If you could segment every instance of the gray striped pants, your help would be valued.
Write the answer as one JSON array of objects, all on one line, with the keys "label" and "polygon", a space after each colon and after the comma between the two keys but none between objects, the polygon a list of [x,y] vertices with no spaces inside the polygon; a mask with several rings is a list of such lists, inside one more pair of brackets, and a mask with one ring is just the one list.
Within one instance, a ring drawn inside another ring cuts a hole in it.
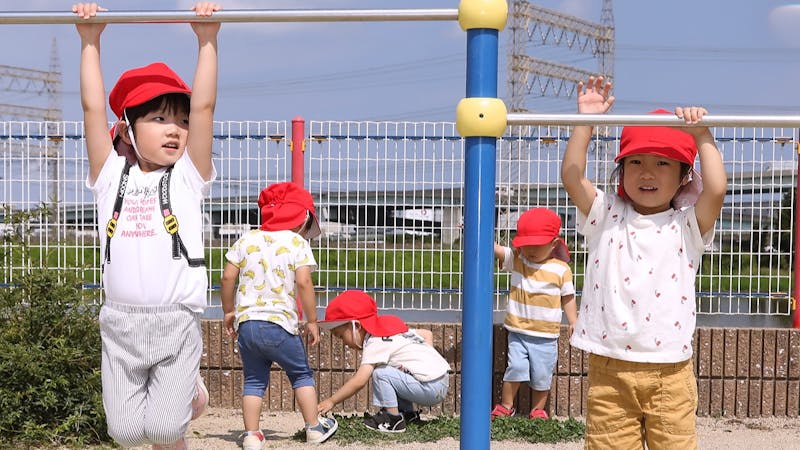
[{"label": "gray striped pants", "polygon": [[124,448],[147,444],[170,445],[184,436],[192,414],[191,402],[195,394],[195,381],[198,374],[202,348],[200,315],[181,305],[147,306],[122,305],[106,302],[101,309],[99,319],[102,342],[102,362],[101,369],[104,406],[109,435]]}]

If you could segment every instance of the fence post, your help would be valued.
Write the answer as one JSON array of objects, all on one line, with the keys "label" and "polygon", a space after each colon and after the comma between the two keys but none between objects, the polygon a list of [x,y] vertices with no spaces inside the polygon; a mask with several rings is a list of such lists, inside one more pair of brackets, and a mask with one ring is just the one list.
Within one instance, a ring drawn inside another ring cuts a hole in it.
[{"label": "fence post", "polygon": [[299,186],[304,187],[304,162],[305,140],[304,132],[305,126],[305,121],[301,116],[297,116],[292,119],[292,132],[290,146],[292,163],[291,166],[291,181]]},{"label": "fence post", "polygon": [[797,145],[798,159],[798,163],[795,176],[796,180],[795,192],[793,196],[795,202],[794,211],[795,216],[793,229],[791,234],[794,242],[793,263],[794,267],[793,274],[793,286],[791,304],[793,311],[793,328],[800,328],[800,314],[797,303],[800,296],[800,287],[798,282],[800,281],[800,264],[798,261],[798,256],[800,253],[800,239],[798,239],[798,230],[800,230],[800,207],[797,203],[798,195],[797,195],[800,190],[800,130],[798,130],[798,141]]}]

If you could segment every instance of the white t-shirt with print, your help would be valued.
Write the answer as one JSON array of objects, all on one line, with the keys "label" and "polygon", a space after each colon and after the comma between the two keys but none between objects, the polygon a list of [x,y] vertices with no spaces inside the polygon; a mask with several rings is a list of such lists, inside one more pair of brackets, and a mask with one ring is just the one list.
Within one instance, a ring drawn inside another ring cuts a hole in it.
[{"label": "white t-shirt with print", "polygon": [[577,225],[578,231],[587,238],[588,252],[586,272],[578,319],[571,340],[571,345],[591,353],[632,362],[671,363],[685,361],[692,356],[692,340],[695,327],[695,277],[705,246],[712,242],[714,234],[713,228],[702,237],[699,232],[694,207],[677,210],[671,209],[657,214],[641,215],[634,210],[631,204],[614,195],[607,195],[598,190],[587,218],[578,212]]},{"label": "white t-shirt with print", "polygon": [[[186,258],[173,259],[172,238],[165,228],[158,195],[158,185],[167,168],[144,173],[134,164],[130,169],[123,202],[115,233],[111,240],[110,261],[104,262],[103,285],[107,300],[123,304],[151,306],[155,305],[182,304],[197,312],[202,312],[207,304],[208,275],[205,267],[189,267]],[[208,181],[203,179],[191,161],[187,151],[174,165],[170,178],[170,205],[178,223],[178,233],[191,258],[204,258],[202,200],[209,194],[211,183],[216,177],[215,170]],[[87,177],[86,185],[95,195],[102,259],[106,254],[106,225],[113,212],[125,159],[112,150],[93,185]]]},{"label": "white t-shirt with print", "polygon": [[364,341],[362,352],[361,364],[388,365],[411,375],[420,382],[432,381],[445,375],[450,369],[448,362],[414,330],[410,329],[406,332],[387,337],[376,337],[368,334]]},{"label": "white t-shirt with print", "polygon": [[299,334],[298,308],[295,289],[295,270],[302,266],[311,266],[313,272],[316,268],[317,264],[308,241],[298,234],[290,230],[274,231],[252,230],[243,235],[226,254],[226,259],[240,269],[238,287],[235,295],[236,313],[235,326],[237,330],[240,323],[249,320],[258,320],[276,323],[292,334]]}]

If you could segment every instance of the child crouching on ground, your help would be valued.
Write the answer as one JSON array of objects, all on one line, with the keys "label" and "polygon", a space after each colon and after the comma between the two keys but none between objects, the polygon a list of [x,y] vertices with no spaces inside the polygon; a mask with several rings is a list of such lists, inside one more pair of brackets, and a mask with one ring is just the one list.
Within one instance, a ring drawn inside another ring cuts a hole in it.
[{"label": "child crouching on ground", "polygon": [[432,406],[442,402],[448,391],[450,366],[433,346],[432,332],[422,329],[410,329],[400,318],[390,315],[379,316],[375,300],[363,291],[352,290],[344,292],[332,300],[327,307],[324,320],[319,323],[322,328],[329,329],[349,347],[362,350],[361,362],[357,372],[329,398],[319,403],[318,412],[325,415],[337,404],[354,395],[372,380],[373,405],[381,408],[377,414],[365,417],[364,424],[367,428],[382,432],[397,433],[405,431],[407,421],[416,420],[420,417],[414,405]]}]

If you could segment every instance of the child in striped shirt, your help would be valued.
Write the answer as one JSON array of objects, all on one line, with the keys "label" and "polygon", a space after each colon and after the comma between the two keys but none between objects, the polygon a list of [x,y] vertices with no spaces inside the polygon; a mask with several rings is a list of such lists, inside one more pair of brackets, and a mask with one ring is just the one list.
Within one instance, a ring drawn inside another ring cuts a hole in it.
[{"label": "child in striped shirt", "polygon": [[557,214],[547,208],[534,208],[522,214],[518,220],[516,237],[512,240],[513,249],[495,243],[494,252],[503,270],[512,273],[510,291],[504,325],[508,332],[507,368],[504,375],[501,400],[491,412],[492,419],[501,416],[511,416],[515,415],[514,400],[522,383],[527,382],[532,389],[531,410],[528,417],[532,419],[548,419],[548,414],[544,409],[550,389],[553,372],[557,357],[557,342],[560,332],[562,308],[566,314],[571,331],[578,316],[571,270],[569,266],[569,251],[560,236],[561,220]]}]

